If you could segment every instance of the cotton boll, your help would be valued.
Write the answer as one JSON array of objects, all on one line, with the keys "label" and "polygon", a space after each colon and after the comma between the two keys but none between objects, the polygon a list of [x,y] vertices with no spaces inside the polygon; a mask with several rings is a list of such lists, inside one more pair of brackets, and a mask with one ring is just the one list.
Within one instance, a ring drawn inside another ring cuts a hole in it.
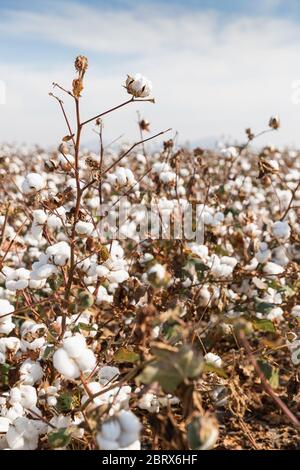
[{"label": "cotton boll", "polygon": [[139,419],[130,411],[121,410],[118,416],[118,418],[123,432],[124,432],[132,434],[136,434],[136,438],[137,438],[141,429],[141,425]]},{"label": "cotton boll", "polygon": [[101,450],[117,450],[119,449],[119,445],[117,441],[110,441],[102,437],[102,435],[98,433],[96,438],[97,442],[98,445]]},{"label": "cotton boll", "polygon": [[120,436],[121,432],[121,427],[117,419],[111,419],[113,420],[109,420],[104,423],[101,429],[102,435],[103,438],[109,441],[117,441]]},{"label": "cotton boll", "polygon": [[40,191],[41,190],[45,187],[45,182],[44,178],[40,174],[34,173],[29,173],[25,178],[22,184],[22,192],[25,194],[29,194]]},{"label": "cotton boll", "polygon": [[291,311],[291,315],[297,318],[298,317],[300,317],[300,305],[297,305],[293,307]]},{"label": "cotton boll", "polygon": [[78,235],[87,236],[91,235],[94,230],[94,225],[91,223],[86,222],[82,221],[78,221],[75,227],[76,232]]},{"label": "cotton boll", "polygon": [[43,210],[34,210],[32,216],[33,214],[33,218],[37,225],[38,224],[42,224],[42,225],[46,223],[47,219],[47,215],[45,211]]},{"label": "cotton boll", "polygon": [[145,98],[149,96],[152,92],[152,83],[146,78],[140,74],[139,73],[132,77],[128,75],[126,82],[126,88],[128,93],[132,95],[136,98]]},{"label": "cotton boll", "polygon": [[0,299],[0,333],[7,335],[16,327],[12,321],[12,315],[10,315],[14,310],[14,308],[7,299]]},{"label": "cotton boll", "polygon": [[63,342],[63,347],[66,352],[67,352],[68,356],[72,358],[72,359],[79,358],[85,349],[86,348],[86,344],[85,337],[78,333],[73,336],[65,339]]},{"label": "cotton boll", "polygon": [[263,272],[267,275],[275,275],[280,274],[284,272],[284,268],[281,266],[272,262],[268,262],[264,265],[263,270]]},{"label": "cotton boll", "polygon": [[6,438],[10,449],[17,450],[35,450],[38,446],[38,442],[39,434],[34,424],[33,420],[23,417],[18,417],[10,426],[6,435]]},{"label": "cotton boll", "polygon": [[222,360],[219,356],[215,354],[210,352],[210,353],[205,354],[204,359],[207,364],[210,364],[216,367],[221,368],[222,366]]},{"label": "cotton boll", "polygon": [[92,350],[91,350],[87,348],[81,352],[80,356],[76,358],[76,360],[77,364],[82,372],[86,371],[90,371],[94,369],[96,365],[96,359],[94,354]]},{"label": "cotton boll", "polygon": [[13,405],[17,403],[21,405],[24,409],[29,409],[35,406],[37,402],[37,396],[36,389],[33,387],[29,385],[20,385],[17,387],[13,387],[10,391],[10,403]]},{"label": "cotton boll", "polygon": [[225,148],[221,150],[221,155],[226,159],[236,158],[238,156],[238,152],[236,147],[230,146],[232,147]]},{"label": "cotton boll", "polygon": [[29,385],[33,385],[41,380],[43,376],[43,370],[39,363],[33,361],[29,359],[28,359],[23,362],[23,363],[20,368],[20,379],[23,384]]},{"label": "cotton boll", "polygon": [[289,225],[288,222],[283,221],[278,221],[274,223],[272,227],[272,232],[275,237],[275,238],[279,239],[284,240],[288,239],[290,236],[291,230]]},{"label": "cotton boll", "polygon": [[58,370],[58,372],[68,379],[75,379],[79,377],[81,372],[75,361],[69,357],[68,353],[62,348],[60,348],[54,353],[53,358],[53,363],[54,367]]}]

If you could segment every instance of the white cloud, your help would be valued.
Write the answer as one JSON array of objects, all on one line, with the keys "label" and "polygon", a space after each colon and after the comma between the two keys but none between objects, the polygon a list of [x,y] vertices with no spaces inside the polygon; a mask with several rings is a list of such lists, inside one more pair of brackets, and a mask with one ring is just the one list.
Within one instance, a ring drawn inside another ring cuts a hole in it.
[{"label": "white cloud", "polygon": [[[292,83],[299,78],[300,35],[298,24],[292,20],[268,17],[238,17],[224,18],[217,14],[193,11],[178,14],[161,11],[152,12],[149,8],[137,8],[134,12],[102,11],[68,3],[50,13],[26,12],[8,13],[0,23],[0,33],[20,38],[32,36],[39,40],[52,42],[58,49],[71,46],[81,52],[90,53],[94,59],[88,73],[82,106],[84,118],[128,98],[121,85],[127,73],[141,72],[153,80],[157,105],[146,104],[138,107],[153,123],[153,132],[171,126],[178,131],[182,140],[188,139],[193,141],[225,133],[242,139],[244,127],[252,126],[257,131],[265,126],[271,114],[280,114],[284,128],[267,139],[276,144],[294,143],[300,144],[299,128],[300,106],[292,103]],[[15,64],[0,66],[0,77],[7,83],[7,104],[0,107],[0,126],[7,139],[38,141],[47,144],[56,142],[65,131],[57,106],[46,96],[52,80],[70,84],[72,77],[72,56],[69,67],[59,67],[52,58],[47,71],[37,71],[37,64],[23,63],[21,57],[15,57]],[[121,110],[107,118],[105,131],[108,140],[126,131],[130,139],[137,135],[135,105],[129,105],[133,107]],[[103,59],[103,53],[112,55],[108,65]],[[93,134],[89,133],[86,140],[90,140]]]}]

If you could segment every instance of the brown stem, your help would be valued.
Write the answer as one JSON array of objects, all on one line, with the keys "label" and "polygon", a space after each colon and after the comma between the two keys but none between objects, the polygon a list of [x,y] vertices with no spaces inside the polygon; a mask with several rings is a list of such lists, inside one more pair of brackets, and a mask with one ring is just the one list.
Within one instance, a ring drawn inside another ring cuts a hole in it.
[{"label": "brown stem", "polygon": [[261,384],[268,395],[272,398],[274,402],[277,406],[285,415],[292,424],[297,427],[300,427],[300,423],[296,416],[293,414],[287,406],[274,391],[267,380],[264,374],[259,366],[248,341],[243,331],[238,331],[237,335],[245,350],[257,374],[261,380]]}]

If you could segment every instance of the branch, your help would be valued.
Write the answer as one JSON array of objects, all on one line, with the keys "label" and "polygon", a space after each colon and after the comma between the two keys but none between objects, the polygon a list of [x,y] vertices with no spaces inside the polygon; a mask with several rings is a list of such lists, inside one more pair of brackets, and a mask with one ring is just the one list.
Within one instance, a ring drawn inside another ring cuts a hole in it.
[{"label": "branch", "polygon": [[295,426],[299,428],[300,427],[300,423],[296,416],[294,415],[286,405],[274,391],[267,380],[264,374],[259,366],[255,357],[252,351],[249,343],[243,331],[238,331],[237,335],[241,342],[257,374],[261,380],[262,385],[267,394],[272,398],[274,402],[277,406],[285,415],[291,423]]},{"label": "branch", "polygon": [[83,126],[99,118],[116,110],[130,103],[143,101],[146,102],[150,102],[154,103],[155,102],[153,98],[146,99],[142,99],[138,100],[139,99],[134,99],[134,97],[132,97],[132,98],[116,106],[89,119],[80,124]]}]

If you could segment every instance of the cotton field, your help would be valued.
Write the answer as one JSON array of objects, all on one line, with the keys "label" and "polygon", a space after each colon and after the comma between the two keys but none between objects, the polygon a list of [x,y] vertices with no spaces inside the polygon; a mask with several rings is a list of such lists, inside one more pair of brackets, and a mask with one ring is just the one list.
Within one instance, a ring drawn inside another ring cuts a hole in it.
[{"label": "cotton field", "polygon": [[[166,128],[154,135],[147,119],[147,106],[157,106],[151,81],[138,73],[119,78],[124,88],[124,102],[107,110],[95,110],[95,116],[82,122],[80,111],[84,104],[85,76],[89,72],[87,57],[77,56],[75,63],[75,78],[71,85],[54,83],[49,99],[62,117],[62,139],[53,150],[2,143],[0,152],[0,448],[13,450],[60,449],[76,450],[293,449],[298,447],[300,389],[298,375],[300,360],[300,299],[299,295],[300,231],[300,153],[290,149],[280,151],[271,145],[258,150],[260,135],[280,132],[280,117],[271,117],[264,129],[241,131],[240,142],[220,142],[215,150],[182,147],[172,130]],[[138,124],[139,142],[109,146],[103,145],[103,124],[107,115],[127,106],[135,106],[141,113]],[[86,151],[80,144],[88,123],[99,136],[99,152]],[[63,105],[67,99],[74,103],[74,116],[68,116]]]}]

